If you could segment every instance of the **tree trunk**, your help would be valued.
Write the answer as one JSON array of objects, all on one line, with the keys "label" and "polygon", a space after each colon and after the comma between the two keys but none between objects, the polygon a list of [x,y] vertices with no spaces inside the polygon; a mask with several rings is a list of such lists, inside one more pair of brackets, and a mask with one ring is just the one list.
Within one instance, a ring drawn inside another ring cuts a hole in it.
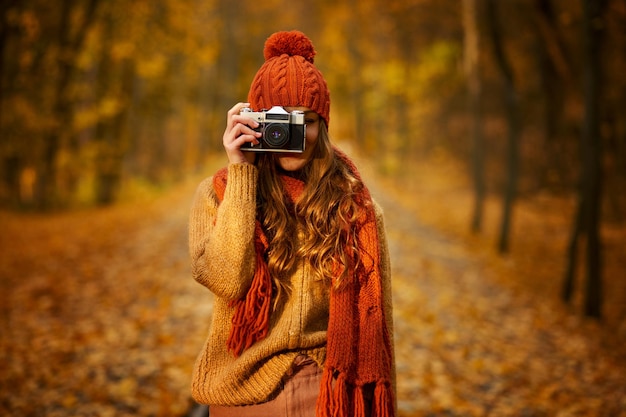
[{"label": "tree trunk", "polygon": [[[227,24],[222,25],[220,34],[222,47],[219,55],[218,78],[220,87],[219,89],[218,108],[223,109],[222,114],[225,114],[237,101],[247,101],[247,89],[243,90],[245,84],[240,83],[241,76],[241,48],[237,34],[239,30],[236,25]],[[241,17],[240,15],[241,9],[239,4],[230,0],[219,0],[218,6],[225,22],[229,22],[238,21]],[[256,111],[262,110],[260,109],[253,109]]]},{"label": "tree trunk", "polygon": [[[363,96],[365,89],[363,85],[362,77],[363,59],[362,54],[359,48],[360,42],[348,42],[347,47],[350,58],[351,68],[350,75],[348,81],[350,98],[354,116],[354,133],[356,142],[361,149],[366,149],[371,152],[374,149],[367,149],[368,144],[365,136],[366,132],[366,119]],[[360,27],[360,20],[357,15],[354,19],[349,19],[349,33],[356,37],[363,36]],[[351,8],[355,14],[359,14],[358,4],[358,0],[350,0]]]},{"label": "tree trunk", "polygon": [[541,81],[540,90],[543,97],[542,109],[544,138],[543,149],[541,153],[544,157],[544,161],[538,170],[537,181],[539,187],[562,185],[570,165],[562,156],[563,139],[561,134],[566,93],[574,90],[571,60],[565,46],[562,35],[558,29],[557,17],[550,0],[535,0],[533,11],[534,22],[537,33],[538,66],[540,70]]},{"label": "tree trunk", "polygon": [[0,4],[0,137],[4,137],[3,132],[4,127],[3,120],[3,116],[4,94],[5,90],[4,85],[6,69],[5,58],[5,48],[8,37],[8,21],[7,16],[12,4],[8,1],[2,1]]},{"label": "tree trunk", "polygon": [[600,49],[602,33],[598,22],[602,21],[603,10],[606,4],[604,0],[582,0],[583,12],[583,54],[585,66],[584,71],[583,85],[585,110],[581,139],[583,160],[582,194],[585,209],[583,219],[584,229],[587,234],[586,261],[586,285],[584,311],[586,316],[601,318],[602,302],[601,253],[601,243],[599,233],[601,195],[602,182],[601,173],[602,147],[600,131],[601,65]]},{"label": "tree trunk", "polygon": [[584,200],[582,200],[582,195],[579,195],[579,200],[573,225],[572,231],[568,245],[566,270],[561,293],[562,300],[566,303],[570,303],[572,298],[575,287],[575,277],[578,260],[578,247],[580,238],[583,233],[583,220],[585,217],[585,213]]},{"label": "tree trunk", "polygon": [[514,75],[511,66],[504,53],[501,29],[499,25],[495,0],[487,0],[487,23],[490,33],[495,61],[505,86],[505,101],[508,129],[507,150],[506,157],[507,175],[503,198],[503,209],[498,244],[498,249],[500,253],[508,252],[510,243],[510,233],[514,202],[517,194],[519,141],[520,131],[518,112],[518,104],[517,93],[515,89]]},{"label": "tree trunk", "polygon": [[3,174],[1,179],[4,183],[7,194],[5,197],[0,194],[0,201],[4,198],[12,205],[17,205],[19,202],[19,174],[21,167],[21,158],[17,155],[15,151],[5,153],[4,144],[7,139],[8,134],[5,130],[4,115],[3,109],[7,94],[5,86],[8,84],[5,80],[7,72],[5,57],[5,49],[9,35],[8,20],[8,13],[15,2],[3,1],[0,4],[0,159],[0,167],[3,167]]},{"label": "tree trunk", "polygon": [[46,137],[44,144],[43,157],[38,178],[36,198],[40,209],[47,209],[58,203],[56,199],[57,173],[56,160],[63,142],[62,138],[70,132],[71,126],[71,116],[72,104],[68,95],[68,90],[74,74],[76,56],[83,44],[86,37],[86,32],[94,21],[98,0],[90,0],[85,10],[82,22],[72,38],[70,34],[70,23],[74,5],[73,0],[63,0],[61,7],[61,12],[59,24],[59,36],[58,41],[59,55],[57,59],[59,73],[55,87],[52,108],[52,113],[55,119],[55,124]]},{"label": "tree trunk", "polygon": [[[130,58],[126,58],[122,63],[121,76],[121,82],[117,96],[121,101],[122,108],[115,115],[104,120],[99,120],[95,132],[95,139],[99,144],[96,165],[96,202],[100,205],[110,204],[115,201],[121,178],[122,160],[125,147],[124,121],[127,117],[129,100],[134,74]],[[103,20],[103,40],[101,46],[101,54],[99,66],[97,99],[101,100],[111,93],[114,87],[114,78],[115,70],[111,54],[112,45],[115,37],[115,31],[114,10],[107,10]]]},{"label": "tree trunk", "polygon": [[464,54],[468,91],[468,113],[471,117],[472,163],[472,172],[474,191],[474,201],[471,225],[472,232],[479,232],[482,227],[483,210],[485,195],[484,162],[484,144],[482,128],[481,95],[482,86],[479,69],[480,35],[478,27],[478,19],[477,0],[463,0],[463,23],[465,40],[464,45]]}]

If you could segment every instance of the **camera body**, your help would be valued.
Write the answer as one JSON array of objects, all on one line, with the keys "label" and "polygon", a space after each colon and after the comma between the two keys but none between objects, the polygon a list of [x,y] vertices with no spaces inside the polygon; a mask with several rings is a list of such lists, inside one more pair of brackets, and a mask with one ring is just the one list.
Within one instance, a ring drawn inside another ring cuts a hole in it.
[{"label": "camera body", "polygon": [[272,152],[281,152],[302,153],[305,149],[305,143],[306,125],[304,116],[304,112],[300,111],[287,112],[283,107],[275,106],[270,109],[256,112],[249,108],[243,108],[240,112],[240,114],[253,119],[259,123],[259,127],[253,130],[263,133],[258,144],[246,143],[241,147],[241,151]]}]

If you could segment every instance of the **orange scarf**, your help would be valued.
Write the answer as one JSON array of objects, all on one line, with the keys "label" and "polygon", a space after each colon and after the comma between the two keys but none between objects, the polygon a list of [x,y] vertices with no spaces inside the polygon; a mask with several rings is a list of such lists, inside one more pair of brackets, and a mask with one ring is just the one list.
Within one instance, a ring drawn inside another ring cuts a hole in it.
[{"label": "orange scarf", "polygon": [[[329,320],[327,335],[326,359],[316,413],[318,417],[364,417],[366,410],[363,390],[373,390],[371,416],[382,417],[391,417],[395,415],[393,392],[391,385],[392,351],[389,332],[386,323],[382,292],[382,278],[378,230],[374,211],[369,191],[364,185],[362,190],[355,198],[360,205],[365,208],[355,224],[357,244],[360,252],[359,263],[353,262],[347,283],[340,289],[331,288]],[[235,309],[227,347],[237,356],[257,341],[263,339],[269,330],[269,320],[272,292],[272,282],[265,259],[268,241],[257,218],[255,233],[256,269],[250,288],[245,296],[231,304]],[[293,202],[297,201],[304,187],[302,181],[286,176],[281,176],[287,197]],[[215,175],[213,183],[219,200],[223,199],[227,181],[227,169],[223,168]],[[335,153],[350,169],[357,179],[361,180],[359,173],[350,159],[336,148]]]}]

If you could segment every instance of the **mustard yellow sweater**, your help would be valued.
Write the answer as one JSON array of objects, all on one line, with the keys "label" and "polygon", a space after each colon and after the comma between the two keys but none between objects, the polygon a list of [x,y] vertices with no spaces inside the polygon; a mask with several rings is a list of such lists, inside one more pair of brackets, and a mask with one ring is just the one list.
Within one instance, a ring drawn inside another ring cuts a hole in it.
[{"label": "mustard yellow sweater", "polygon": [[[228,303],[245,295],[251,283],[255,268],[254,236],[256,209],[257,168],[250,164],[231,164],[228,168],[228,181],[223,200],[219,205],[210,177],[199,185],[191,208],[189,228],[189,242],[193,277],[215,294],[212,321],[207,339],[196,361],[192,381],[192,396],[198,403],[228,406],[255,404],[267,401],[280,389],[281,379],[299,354],[309,355],[322,367],[325,360],[326,333],[329,310],[329,284],[314,278],[304,260],[289,279],[290,291],[279,302],[270,319],[270,329],[266,338],[256,343],[236,358],[226,347],[234,309]],[[376,205],[376,214],[380,238],[384,299],[389,330],[393,335],[390,271],[389,260],[381,210]]]}]

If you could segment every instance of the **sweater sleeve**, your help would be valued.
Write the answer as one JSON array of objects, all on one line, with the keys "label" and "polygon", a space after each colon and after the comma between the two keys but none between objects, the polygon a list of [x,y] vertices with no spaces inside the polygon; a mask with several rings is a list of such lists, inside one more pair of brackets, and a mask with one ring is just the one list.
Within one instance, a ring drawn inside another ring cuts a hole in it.
[{"label": "sweater sleeve", "polygon": [[189,245],[192,274],[195,280],[205,286],[217,296],[230,300],[239,298],[245,294],[251,282],[255,270],[254,236],[256,212],[256,190],[258,175],[257,168],[250,164],[231,164],[228,168],[228,180],[223,200],[220,204],[213,188],[213,177],[203,181],[198,187],[191,207],[189,225]]}]

